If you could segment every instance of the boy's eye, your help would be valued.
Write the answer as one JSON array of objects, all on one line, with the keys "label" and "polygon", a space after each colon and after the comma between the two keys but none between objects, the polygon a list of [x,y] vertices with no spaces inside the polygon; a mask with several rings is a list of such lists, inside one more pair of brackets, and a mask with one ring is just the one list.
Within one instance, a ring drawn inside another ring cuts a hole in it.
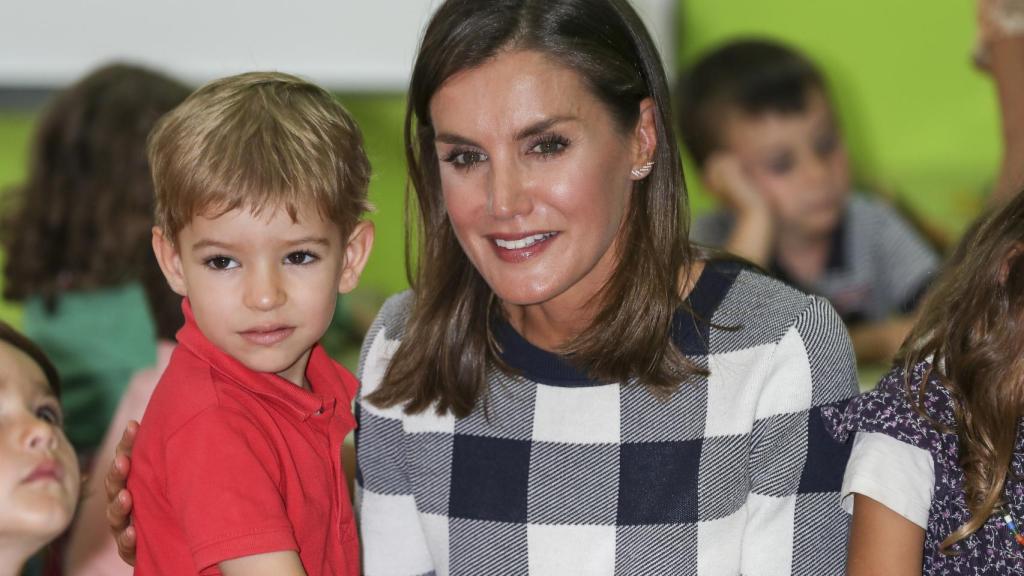
[{"label": "boy's eye", "polygon": [[793,156],[789,154],[785,154],[771,159],[768,164],[768,167],[771,172],[777,175],[784,175],[791,171],[794,165],[794,160]]},{"label": "boy's eye", "polygon": [[38,407],[35,412],[36,417],[39,419],[56,426],[60,426],[62,421],[62,413],[59,407],[49,404],[45,404]]},{"label": "boy's eye", "polygon": [[288,264],[299,265],[310,264],[316,261],[319,258],[314,254],[307,251],[296,251],[288,254],[285,259]]},{"label": "boy's eye", "polygon": [[568,147],[569,141],[561,136],[555,135],[549,135],[543,137],[534,143],[530,149],[530,153],[539,154],[546,157],[558,154]]},{"label": "boy's eye", "polygon": [[454,149],[442,160],[451,164],[458,169],[467,169],[472,167],[479,163],[488,160],[487,155],[479,151],[460,149]]},{"label": "boy's eye", "polygon": [[830,134],[819,139],[816,143],[815,147],[816,151],[820,157],[826,157],[832,154],[838,147],[838,137],[834,134]]},{"label": "boy's eye", "polygon": [[204,261],[205,265],[210,268],[216,270],[226,270],[238,267],[238,263],[234,259],[224,256],[218,256],[220,255],[208,258]]}]

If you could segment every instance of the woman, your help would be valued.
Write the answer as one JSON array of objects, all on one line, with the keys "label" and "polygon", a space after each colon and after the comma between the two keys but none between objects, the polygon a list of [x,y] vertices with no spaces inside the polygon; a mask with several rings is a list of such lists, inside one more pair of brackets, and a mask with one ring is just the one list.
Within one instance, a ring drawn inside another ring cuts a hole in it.
[{"label": "woman", "polygon": [[[593,574],[597,573],[824,574],[841,573],[847,532],[837,495],[845,458],[821,427],[818,407],[847,399],[856,392],[851,348],[841,322],[829,306],[736,264],[697,260],[686,239],[686,203],[664,74],[652,40],[625,0],[448,0],[435,13],[420,48],[409,90],[406,138],[419,250],[409,277],[414,290],[388,300],[364,343],[357,445],[365,574]],[[109,478],[115,495],[128,464],[120,457]],[[122,493],[110,508],[122,520],[130,500]]]}]

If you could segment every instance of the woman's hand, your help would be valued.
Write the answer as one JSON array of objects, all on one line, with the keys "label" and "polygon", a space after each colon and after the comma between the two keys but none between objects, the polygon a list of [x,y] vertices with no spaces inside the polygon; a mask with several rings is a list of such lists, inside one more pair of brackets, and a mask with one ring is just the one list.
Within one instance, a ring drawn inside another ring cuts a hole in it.
[{"label": "woman's hand", "polygon": [[115,451],[115,457],[106,475],[105,484],[107,500],[106,514],[108,523],[116,541],[120,557],[128,564],[134,566],[136,549],[136,535],[131,523],[132,498],[127,489],[127,480],[130,468],[130,456],[138,431],[139,423],[130,420]]}]

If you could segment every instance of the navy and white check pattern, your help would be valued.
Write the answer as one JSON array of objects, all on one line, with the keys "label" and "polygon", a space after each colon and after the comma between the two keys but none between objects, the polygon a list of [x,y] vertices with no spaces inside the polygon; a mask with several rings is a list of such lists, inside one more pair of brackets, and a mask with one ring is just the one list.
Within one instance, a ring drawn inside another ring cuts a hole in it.
[{"label": "navy and white check pattern", "polygon": [[[522,374],[513,376],[492,370],[487,413],[480,407],[464,420],[428,411],[415,416],[358,402],[359,507],[366,575],[468,574],[473,575],[674,574],[721,575],[841,574],[844,566],[848,518],[839,505],[839,491],[849,449],[834,443],[821,422],[820,407],[849,399],[857,390],[855,364],[844,325],[828,304],[733,263],[708,263],[689,300],[695,311],[715,328],[680,311],[674,326],[674,340],[691,359],[710,369],[710,377],[683,384],[668,399],[654,397],[638,384],[604,384],[591,381],[560,358],[533,347],[504,323],[495,328],[506,361]],[[409,293],[389,299],[366,339],[361,366],[364,395],[376,389],[399,342],[408,315]]]}]

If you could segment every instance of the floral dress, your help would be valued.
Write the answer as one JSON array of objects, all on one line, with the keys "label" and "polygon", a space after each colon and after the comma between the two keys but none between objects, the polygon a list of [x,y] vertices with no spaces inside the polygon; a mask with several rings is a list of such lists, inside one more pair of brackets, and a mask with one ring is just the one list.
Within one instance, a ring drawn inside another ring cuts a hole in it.
[{"label": "floral dress", "polygon": [[[896,367],[885,376],[874,390],[852,400],[845,408],[827,408],[822,411],[829,430],[840,443],[851,442],[856,431],[881,433],[929,452],[934,462],[934,492],[929,512],[923,552],[923,575],[1024,575],[1024,550],[1014,539],[1001,514],[993,514],[979,530],[951,548],[952,555],[943,554],[939,548],[945,538],[969,520],[970,516],[963,489],[965,476],[959,461],[959,443],[956,433],[944,433],[915,409],[930,364],[921,363],[913,367],[908,388],[902,367]],[[1024,437],[1019,428],[1011,465],[1012,471],[1006,482],[1005,500],[1018,526],[1024,517]],[[924,396],[924,410],[930,418],[951,430],[955,430],[954,401],[948,389],[941,385],[935,377],[929,377]]]}]

